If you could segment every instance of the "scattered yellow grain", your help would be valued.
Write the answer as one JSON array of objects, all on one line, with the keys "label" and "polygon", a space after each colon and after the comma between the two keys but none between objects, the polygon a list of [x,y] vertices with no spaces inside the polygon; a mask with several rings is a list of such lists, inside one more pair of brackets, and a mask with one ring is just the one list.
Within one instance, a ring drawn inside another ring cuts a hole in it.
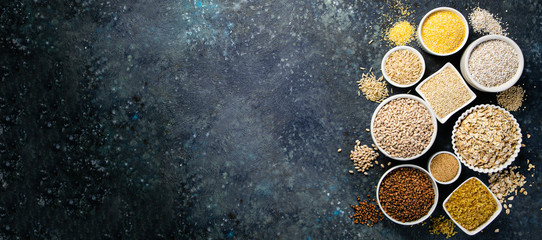
[{"label": "scattered yellow grain", "polygon": [[393,42],[396,46],[400,46],[405,45],[410,42],[413,38],[413,35],[415,31],[415,29],[409,22],[405,21],[401,21],[396,23],[388,30],[387,37],[389,41]]}]

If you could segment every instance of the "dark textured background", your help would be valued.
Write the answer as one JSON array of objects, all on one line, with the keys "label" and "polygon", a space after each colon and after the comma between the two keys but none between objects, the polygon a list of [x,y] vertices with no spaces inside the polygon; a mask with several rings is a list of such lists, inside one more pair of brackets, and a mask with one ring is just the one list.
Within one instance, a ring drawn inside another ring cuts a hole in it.
[{"label": "dark textured background", "polygon": [[[373,67],[379,76],[381,58],[391,46],[383,40],[382,33],[390,21],[398,20],[397,8],[389,7],[394,1],[259,1],[253,0],[225,1],[195,0],[123,1],[1,1],[0,9],[0,239],[347,239],[351,238],[378,239],[444,238],[428,234],[428,224],[405,227],[386,220],[371,227],[353,224],[349,217],[357,197],[375,196],[375,187],[384,168],[369,169],[369,176],[348,173],[353,167],[348,155],[357,139],[371,145],[370,135],[364,131],[377,104],[358,96],[356,82],[363,72],[359,67]],[[517,41],[525,57],[525,70],[519,82],[527,91],[523,111],[512,112],[522,126],[525,146],[514,163],[527,178],[528,195],[515,198],[510,216],[502,213],[477,239],[535,239],[541,235],[542,197],[541,180],[536,170],[527,171],[527,159],[542,168],[540,128],[541,96],[538,92],[541,75],[542,4],[536,1],[402,1],[414,13],[406,18],[416,25],[427,11],[440,6],[451,6],[466,15],[477,5],[487,9],[507,23],[510,37]],[[439,150],[451,150],[450,137],[456,115],[440,126],[437,141],[429,153],[413,162],[425,167],[428,155]],[[449,61],[458,66],[459,54],[445,58],[423,54],[426,58],[428,76]],[[495,95],[477,92],[478,98],[471,106],[482,103],[496,103]],[[464,167],[460,182],[471,176],[478,176],[487,183],[487,176],[476,174]],[[450,186],[440,186],[440,203],[458,183]],[[455,239],[468,238],[458,227]],[[468,44],[481,36],[471,33]],[[445,214],[440,206],[433,215]],[[412,91],[393,88],[394,93]],[[380,156],[379,162],[391,161]]]}]

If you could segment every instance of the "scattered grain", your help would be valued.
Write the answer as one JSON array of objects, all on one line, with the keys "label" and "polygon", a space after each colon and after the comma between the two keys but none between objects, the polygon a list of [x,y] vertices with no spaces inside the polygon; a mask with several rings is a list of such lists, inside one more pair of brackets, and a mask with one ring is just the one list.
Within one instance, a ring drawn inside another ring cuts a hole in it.
[{"label": "scattered grain", "polygon": [[[510,195],[511,193],[516,192],[518,188],[521,188],[520,193],[524,191],[522,187],[526,182],[526,177],[520,173],[515,171],[517,168],[517,166],[513,166],[508,169],[495,173],[489,173],[489,187],[491,191],[495,194],[501,203],[503,203],[506,201],[506,197]],[[507,199],[512,200],[515,198],[512,196]]]},{"label": "scattered grain", "polygon": [[444,118],[453,112],[457,110],[474,98],[470,93],[468,88],[459,74],[455,70],[450,67],[446,67],[428,80],[426,80],[420,88],[420,93],[426,100],[439,118]]},{"label": "scattered grain", "polygon": [[499,231],[499,229],[495,229],[495,231],[493,232],[498,233]]},{"label": "scattered grain", "polygon": [[375,102],[380,102],[384,99],[389,96],[389,91],[388,93],[387,85],[382,76],[377,79],[373,73],[371,68],[368,73],[363,73],[361,79],[357,83],[358,87],[366,98],[368,100]]},{"label": "scattered grain", "polygon": [[354,206],[353,204],[349,206],[354,209],[355,212],[354,215],[350,216],[354,223],[359,224],[364,224],[368,226],[373,227],[374,224],[383,220],[383,214],[374,203],[376,201],[373,199],[371,204],[371,200],[366,200],[360,201],[362,200],[357,196],[358,205]]},{"label": "scattered grain", "polygon": [[338,153],[342,152],[342,149],[340,148],[338,149],[337,150]]},{"label": "scattered grain", "polygon": [[356,140],[356,145],[354,146],[354,150],[351,150],[350,158],[354,163],[355,169],[359,172],[363,172],[367,171],[370,167],[373,167],[373,161],[380,155],[372,149],[370,148],[366,145],[361,145],[361,142],[358,140]]},{"label": "scattered grain", "polygon": [[506,36],[509,33],[506,33],[506,29],[503,28],[503,24],[501,24],[500,19],[497,18],[491,13],[487,10],[476,7],[472,11],[469,15],[469,20],[470,24],[475,32],[479,34],[502,35]]},{"label": "scattered grain", "polygon": [[[523,99],[525,92],[525,90],[520,86],[513,86],[508,89],[502,92],[497,95],[497,100],[500,106],[504,108],[509,111],[517,111],[521,106],[524,99]],[[527,134],[527,138],[530,138],[530,134]]]},{"label": "scattered grain", "polygon": [[407,21],[399,21],[401,22],[396,22],[388,31],[386,35],[387,39],[392,42],[395,46],[400,46],[405,45],[410,42],[413,38],[414,32],[415,32],[415,28]]},{"label": "scattered grain", "polygon": [[431,224],[429,227],[429,233],[438,235],[442,234],[446,236],[446,238],[449,238],[453,236],[457,233],[454,228],[456,227],[451,219],[445,219],[445,217],[441,215],[438,217],[432,217],[430,218]]}]

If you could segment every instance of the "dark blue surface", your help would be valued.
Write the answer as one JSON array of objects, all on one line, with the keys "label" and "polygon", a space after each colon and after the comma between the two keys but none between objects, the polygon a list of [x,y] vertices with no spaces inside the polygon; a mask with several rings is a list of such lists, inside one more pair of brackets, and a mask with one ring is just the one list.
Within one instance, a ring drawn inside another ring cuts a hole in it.
[{"label": "dark blue surface", "polygon": [[[356,82],[364,71],[359,67],[370,68],[380,77],[380,59],[391,46],[383,40],[382,32],[386,25],[384,14],[400,19],[397,10],[389,7],[394,1],[97,1],[5,1],[1,2],[0,29],[0,239],[362,239],[444,238],[428,234],[428,224],[405,227],[386,220],[371,227],[353,224],[349,217],[353,212],[349,205],[356,203],[356,197],[374,196],[379,176],[387,170],[379,167],[369,169],[369,176],[348,173],[353,167],[348,155],[356,140],[371,145],[371,138],[365,129],[377,104],[358,96]],[[515,197],[510,215],[502,214],[475,238],[484,239],[535,239],[542,234],[542,182],[536,170],[527,171],[527,160],[542,168],[540,128],[541,96],[539,92],[542,30],[542,4],[537,1],[409,1],[400,3],[414,13],[406,18],[416,25],[426,12],[438,6],[452,6],[467,15],[476,5],[489,10],[507,23],[510,37],[517,41],[525,57],[525,70],[519,82],[527,91],[523,110],[513,113],[522,129],[525,146],[514,163],[527,178],[528,195]],[[439,127],[437,140],[431,151],[413,163],[426,167],[428,155],[441,150],[451,150],[450,135],[458,114]],[[449,61],[458,67],[459,54],[446,58],[423,54],[426,59],[428,76]],[[477,174],[465,168],[456,185],[440,186],[440,203],[461,181],[477,175],[487,183],[487,176]],[[478,98],[471,105],[496,102],[495,94],[477,92]],[[456,227],[455,239],[469,238]],[[400,164],[380,156],[379,162]],[[471,33],[468,44],[481,36]],[[393,93],[415,91],[394,88]],[[433,215],[445,214],[440,206]]]}]

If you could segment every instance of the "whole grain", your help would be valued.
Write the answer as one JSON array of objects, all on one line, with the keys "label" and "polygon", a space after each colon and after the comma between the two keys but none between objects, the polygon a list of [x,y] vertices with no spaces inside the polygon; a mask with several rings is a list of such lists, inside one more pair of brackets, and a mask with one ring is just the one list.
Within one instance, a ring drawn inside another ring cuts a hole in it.
[{"label": "whole grain", "polygon": [[421,170],[409,167],[401,167],[389,172],[382,181],[379,190],[379,202],[383,209],[389,216],[398,221],[407,222],[418,220],[427,214],[434,203],[435,195],[432,183],[429,176]]},{"label": "whole grain", "polygon": [[384,68],[386,74],[390,80],[398,84],[404,85],[408,85],[418,81],[421,77],[422,72],[423,68],[422,63],[419,56],[410,50],[406,49],[401,49],[391,53],[385,61]]},{"label": "whole grain", "polygon": [[434,131],[434,127],[429,110],[422,104],[416,100],[408,98],[397,98],[389,102],[380,108],[376,115],[373,125],[373,135],[377,145],[390,156],[400,158],[409,158],[420,154],[426,149],[430,142]]}]

